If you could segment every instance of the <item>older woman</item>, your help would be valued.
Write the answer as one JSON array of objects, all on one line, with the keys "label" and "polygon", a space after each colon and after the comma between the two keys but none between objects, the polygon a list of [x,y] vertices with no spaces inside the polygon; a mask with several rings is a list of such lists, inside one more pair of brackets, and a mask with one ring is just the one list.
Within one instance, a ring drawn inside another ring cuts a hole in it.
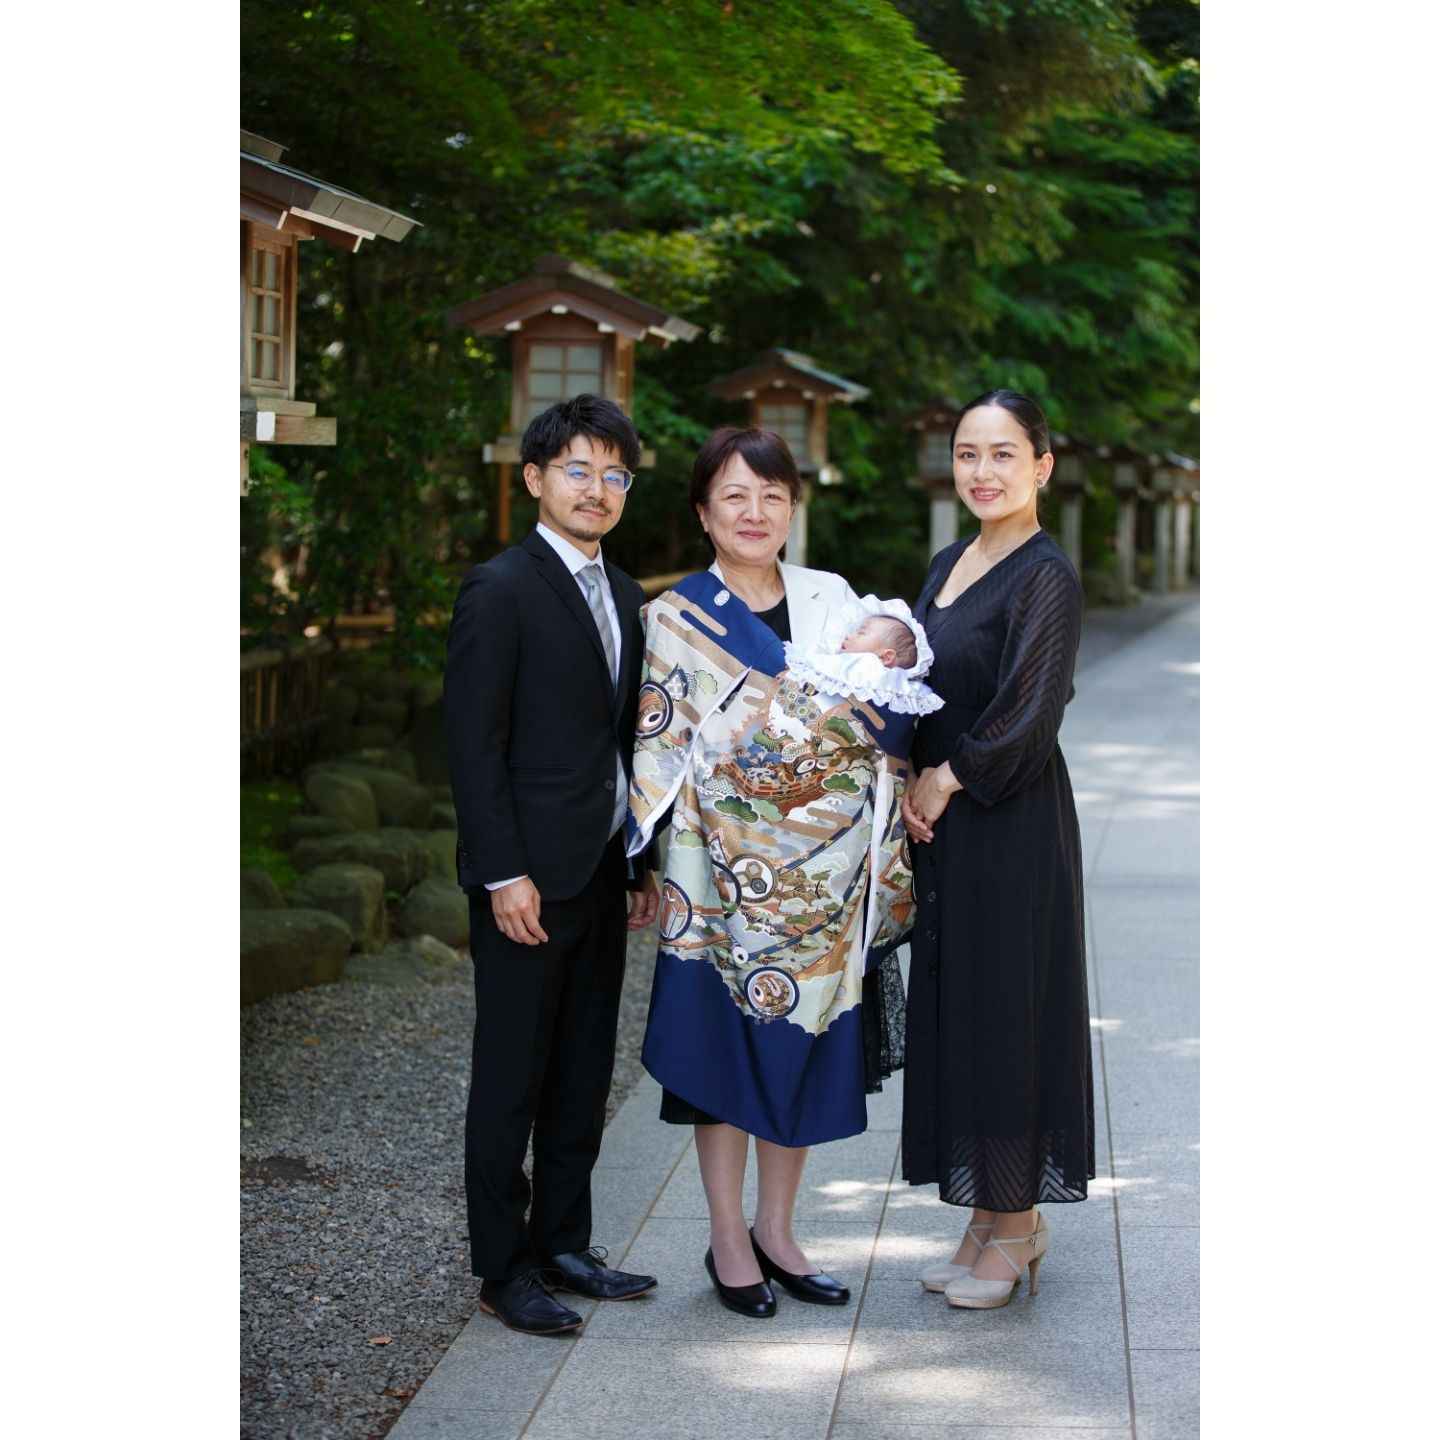
[{"label": "older woman", "polygon": [[[757,1318],[775,1313],[774,1280],[800,1301],[843,1305],[850,1291],[812,1263],[794,1238],[793,1212],[809,1145],[865,1129],[864,1092],[899,1063],[901,998],[893,948],[909,918],[911,896],[897,783],[910,729],[878,709],[824,696],[785,674],[784,641],[818,642],[828,620],[858,598],[838,575],[784,564],[780,559],[802,491],[785,441],[767,431],[726,427],[709,437],[694,462],[690,497],[716,562],[650,602],[632,798],[631,850],[637,850],[668,817],[672,826],[661,906],[661,936],[643,1059],[664,1088],[661,1118],[693,1126],[711,1223],[705,1266],[724,1305]],[[757,1151],[758,1197],[753,1231],[746,1227],[742,1191],[751,1135]]]}]

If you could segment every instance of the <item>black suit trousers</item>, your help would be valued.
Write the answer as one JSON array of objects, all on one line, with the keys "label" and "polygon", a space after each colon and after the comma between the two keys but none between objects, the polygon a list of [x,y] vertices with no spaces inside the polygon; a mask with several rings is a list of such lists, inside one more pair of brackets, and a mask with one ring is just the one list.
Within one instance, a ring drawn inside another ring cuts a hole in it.
[{"label": "black suit trousers", "polygon": [[[564,901],[541,900],[540,924],[550,938],[536,947],[515,943],[497,929],[488,892],[470,896],[471,950],[475,965],[476,1019],[466,1128],[465,1169],[472,1272],[500,1284],[533,1267],[538,1256],[582,1250],[591,1244],[590,1174],[599,1151],[612,1072],[626,948],[626,869],[622,833],[607,844],[597,870],[577,895]],[[526,1180],[522,1164],[533,1131],[532,1179]]]}]

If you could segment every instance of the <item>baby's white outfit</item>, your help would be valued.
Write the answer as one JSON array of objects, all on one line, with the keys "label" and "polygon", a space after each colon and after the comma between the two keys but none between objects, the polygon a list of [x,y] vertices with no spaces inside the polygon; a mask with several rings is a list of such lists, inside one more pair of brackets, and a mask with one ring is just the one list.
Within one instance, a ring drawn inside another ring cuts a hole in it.
[{"label": "baby's white outfit", "polygon": [[[818,643],[807,644],[785,641],[786,661],[792,675],[824,692],[852,696],[863,701],[883,704],[896,713],[923,715],[939,710],[944,702],[922,679],[935,660],[924,631],[903,600],[883,600],[869,595],[829,616]],[[910,669],[886,668],[878,656],[867,652],[843,652],[838,649],[844,638],[868,618],[878,616],[900,619],[910,628],[916,639],[917,659]]]}]

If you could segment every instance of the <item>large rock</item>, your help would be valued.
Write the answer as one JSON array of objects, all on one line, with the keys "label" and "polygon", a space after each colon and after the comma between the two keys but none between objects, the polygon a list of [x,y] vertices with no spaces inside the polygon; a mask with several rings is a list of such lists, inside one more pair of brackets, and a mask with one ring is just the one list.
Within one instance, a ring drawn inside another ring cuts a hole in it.
[{"label": "large rock", "polygon": [[345,922],[324,910],[290,909],[241,909],[241,1004],[247,1004],[273,994],[284,993],[339,979],[351,947],[351,933]]},{"label": "large rock", "polygon": [[444,684],[443,676],[435,675],[417,681],[410,690],[409,696],[412,712],[441,702],[443,698]]},{"label": "large rock", "polygon": [[439,983],[455,971],[461,962],[454,950],[431,936],[418,937],[391,943],[376,955],[353,955],[344,968],[344,979],[403,988],[417,988],[423,985]]},{"label": "large rock", "polygon": [[360,704],[356,720],[358,725],[382,725],[394,727],[396,734],[402,733],[409,719],[410,708],[407,700],[402,698],[390,699],[367,699]]},{"label": "large rock", "polygon": [[372,794],[380,825],[426,829],[430,826],[433,804],[428,787],[404,778],[391,769],[348,760],[316,762],[305,769],[305,783],[320,775],[340,776],[348,780],[363,782]]},{"label": "large rock", "polygon": [[417,833],[409,830],[387,827],[376,830],[352,832],[327,838],[304,840],[295,845],[289,857],[297,870],[307,873],[322,865],[340,863],[358,863],[371,866],[383,874],[387,890],[403,894],[424,878],[435,873],[436,862],[430,846]]},{"label": "large rock", "polygon": [[356,828],[344,821],[329,816],[297,814],[287,818],[287,843],[292,847],[301,840],[331,836],[348,832]]},{"label": "large rock", "polygon": [[267,871],[260,867],[243,867],[240,872],[241,888],[241,909],[256,908],[271,909],[284,908],[285,902],[277,883]]},{"label": "large rock", "polygon": [[414,781],[418,779],[418,770],[415,757],[402,743],[388,748],[372,747],[349,752],[341,758],[346,761],[364,764],[373,768],[388,770],[408,780]]},{"label": "large rock", "polygon": [[402,934],[413,936],[426,934],[435,936],[443,942],[457,946],[468,942],[469,932],[468,898],[451,880],[432,877],[415,886],[407,896],[401,910],[398,924]]},{"label": "large rock", "polygon": [[375,829],[379,824],[376,798],[365,779],[342,773],[331,766],[308,772],[303,784],[303,790],[307,801],[319,815],[341,821],[356,830]]},{"label": "large rock", "polygon": [[449,782],[443,708],[438,698],[425,705],[417,705],[412,718],[409,733],[409,746],[415,755],[420,779],[432,785]]},{"label": "large rock", "polygon": [[428,790],[424,785],[387,773],[386,778],[368,780],[382,824],[422,829],[430,827],[434,804]]},{"label": "large rock", "polygon": [[403,737],[400,742],[384,751],[384,766],[395,770],[409,780],[419,782],[420,778],[417,760],[407,741]]},{"label": "large rock", "polygon": [[414,682],[408,674],[390,670],[366,670],[355,673],[351,678],[351,682],[357,685],[367,701],[390,699],[405,699],[413,687]]},{"label": "large rock", "polygon": [[340,725],[352,723],[358,711],[360,703],[360,696],[358,690],[351,686],[337,683],[328,690],[325,698],[327,718]]},{"label": "large rock", "polygon": [[434,874],[446,878],[458,885],[458,874],[456,854],[456,834],[455,830],[432,829],[421,833],[421,837],[434,856],[435,867]]},{"label": "large rock", "polygon": [[450,946],[431,935],[420,935],[407,938],[400,943],[406,950],[419,955],[435,965],[470,964],[468,951]]},{"label": "large rock", "polygon": [[289,906],[324,910],[341,918],[348,926],[355,946],[366,953],[382,949],[386,936],[385,876],[377,868],[359,863],[333,863],[318,866],[304,875],[286,892],[285,901]]},{"label": "large rock", "polygon": [[336,732],[337,748],[340,752],[367,747],[388,747],[398,739],[401,733],[401,725],[373,723],[365,724],[356,723],[340,726]]}]

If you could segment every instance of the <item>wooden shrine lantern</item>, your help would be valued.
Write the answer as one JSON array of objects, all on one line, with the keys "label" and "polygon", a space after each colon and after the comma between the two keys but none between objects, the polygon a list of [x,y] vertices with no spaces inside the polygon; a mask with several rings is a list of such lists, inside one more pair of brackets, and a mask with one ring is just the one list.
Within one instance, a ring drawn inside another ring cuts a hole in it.
[{"label": "wooden shrine lantern", "polygon": [[295,398],[295,369],[299,241],[317,239],[352,253],[376,235],[399,242],[419,223],[383,206],[279,163],[285,147],[243,130],[240,144],[241,422],[241,496],[247,494],[250,444],[336,444],[336,419],[316,416],[316,404]]},{"label": "wooden shrine lantern", "polygon": [[916,470],[909,483],[914,487],[925,490],[930,494],[930,554],[932,558],[958,537],[958,502],[954,481],[950,439],[963,407],[949,400],[937,399],[931,405],[901,417],[899,423],[916,434]]},{"label": "wooden shrine lantern", "polygon": [[844,478],[839,470],[828,463],[828,408],[831,403],[852,404],[869,396],[869,389],[818,368],[811,357],[789,349],[773,348],[748,367],[710,383],[708,393],[724,399],[744,399],[750,402],[749,425],[775,432],[788,443],[801,476],[805,495],[795,514],[786,554],[793,563],[805,565],[807,545],[806,507],[812,478],[822,485],[837,484]]},{"label": "wooden shrine lantern", "polygon": [[[552,253],[537,261],[534,274],[445,311],[446,321],[481,335],[511,333],[514,337],[509,431],[484,447],[484,459],[501,465],[497,532],[502,543],[510,540],[511,467],[520,461],[520,441],[531,420],[555,403],[588,392],[615,402],[628,415],[632,413],[635,343],[649,339],[667,347],[672,341],[692,341],[700,332],[699,327],[619,291],[613,278]],[[642,467],[655,464],[654,451],[642,451]]]}]

